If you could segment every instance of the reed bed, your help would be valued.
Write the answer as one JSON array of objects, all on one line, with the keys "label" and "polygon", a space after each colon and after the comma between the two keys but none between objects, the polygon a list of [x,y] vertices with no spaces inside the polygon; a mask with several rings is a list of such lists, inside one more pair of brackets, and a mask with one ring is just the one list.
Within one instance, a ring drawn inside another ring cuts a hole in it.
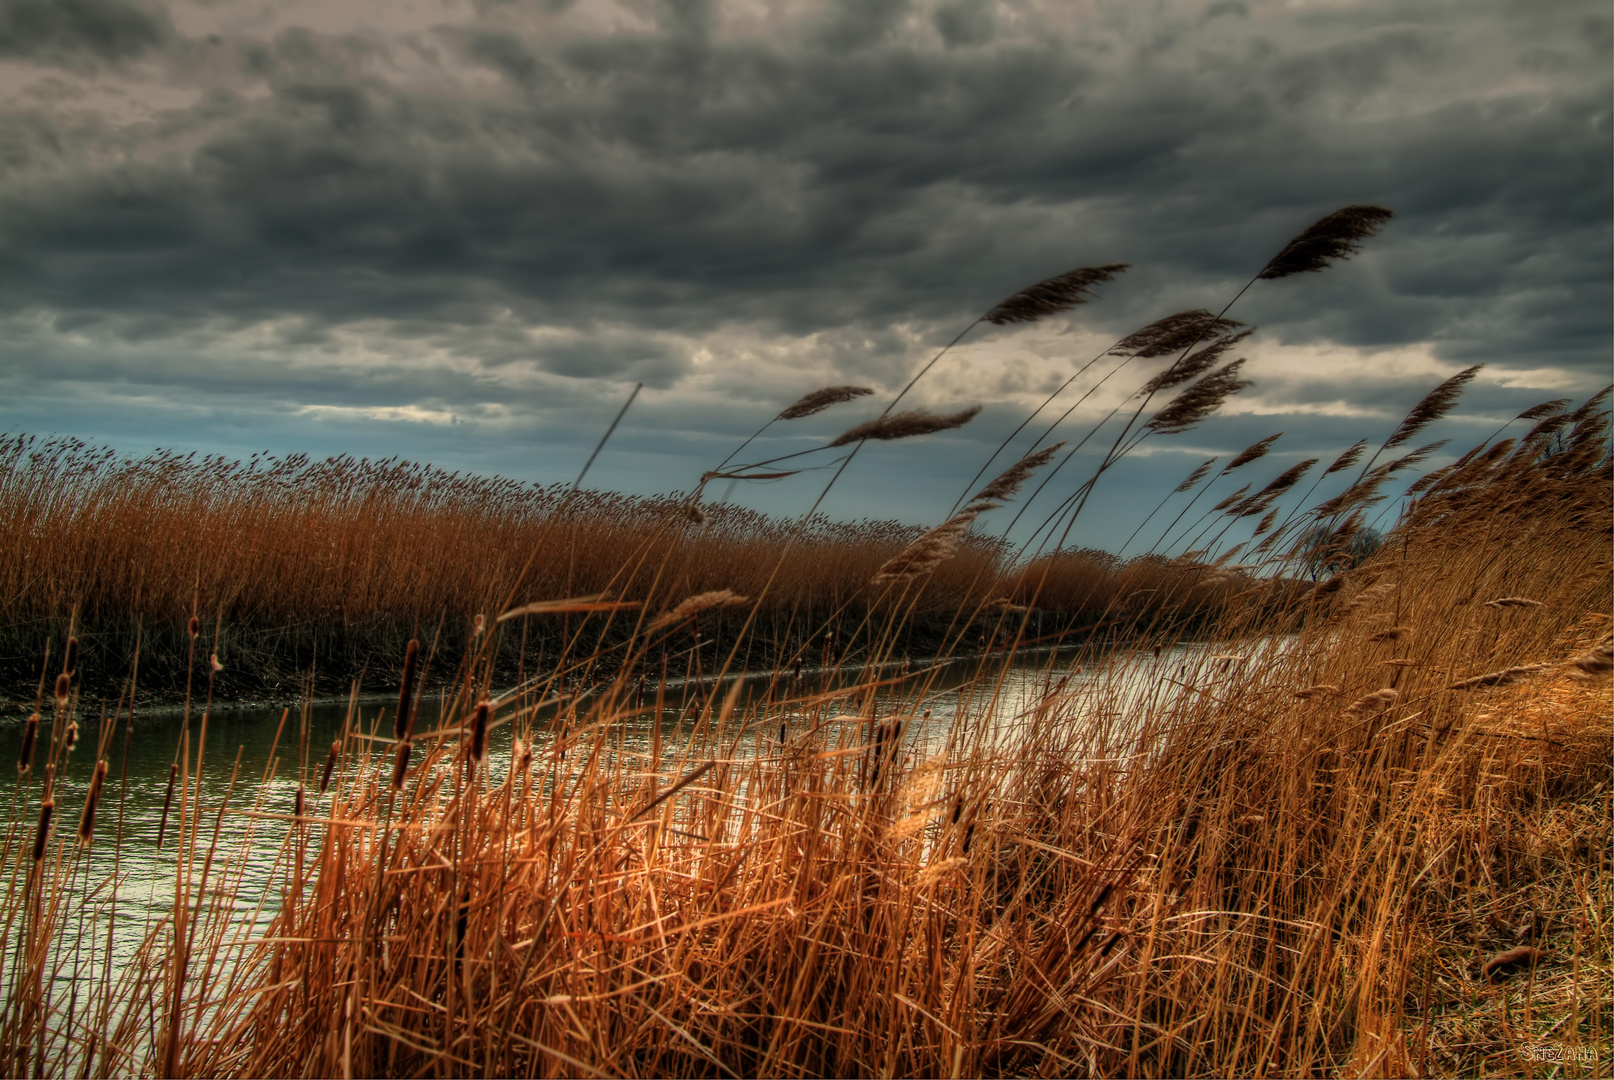
[{"label": "reed bed", "polygon": [[[188,681],[189,619],[199,616],[221,664],[220,693],[296,695],[312,666],[322,692],[341,694],[355,677],[378,690],[394,672],[405,643],[414,636],[441,646],[439,670],[452,671],[476,616],[491,619],[514,591],[519,600],[612,592],[657,608],[695,593],[724,589],[763,599],[752,624],[753,665],[832,631],[847,636],[879,602],[869,578],[924,530],[887,521],[833,522],[818,514],[804,525],[725,504],[706,505],[700,525],[688,522],[686,496],[637,497],[545,486],[450,473],[406,461],[292,456],[241,461],[160,452],[132,460],[77,440],[0,437],[0,659],[5,693],[21,706],[31,702],[45,643],[79,637],[93,687],[113,697],[139,640],[142,688],[173,699]],[[981,605],[1013,559],[1005,544],[977,531],[932,576],[905,623],[909,653],[936,652],[955,613]],[[1154,562],[1121,563],[1097,553],[1073,553],[1060,560],[1086,566],[1080,585],[1066,579],[1042,598],[1049,630],[1098,621],[1112,597],[1136,594]],[[525,648],[553,659],[571,642],[571,623],[528,625]],[[716,620],[702,631],[729,645],[743,619]],[[518,671],[523,640],[504,638],[501,671]],[[620,645],[633,626],[596,621],[590,631]]]},{"label": "reed bed", "polygon": [[[1171,352],[1098,467],[1038,532],[1054,539],[1020,558],[974,536],[975,519],[1017,492],[1060,448],[1032,449],[932,530],[774,522],[690,497],[644,501],[529,489],[393,463],[158,459],[125,463],[77,444],[8,443],[8,592],[36,618],[68,618],[71,639],[47,659],[22,741],[1,855],[0,1058],[15,1076],[323,1076],[1608,1075],[1614,910],[1610,572],[1614,482],[1604,395],[1527,410],[1528,435],[1482,446],[1413,482],[1383,546],[1359,543],[1391,480],[1431,458],[1439,444],[1399,449],[1452,408],[1472,369],[1432,389],[1376,451],[1357,443],[1324,470],[1339,490],[1314,505],[1278,506],[1310,466],[1292,466],[1188,516],[1216,480],[1261,459],[1273,439],[1190,475],[1159,550],[1128,562],[1063,544],[1100,476],[1141,439],[1185,430],[1245,384],[1218,357],[1241,336],[1222,311],[1172,315],[1116,344],[1123,363]],[[292,618],[395,618],[396,647],[377,668],[397,700],[369,705],[356,682],[331,745],[285,713],[262,774],[202,783],[227,667],[217,660],[225,620]],[[126,819],[136,678],[95,714],[82,687],[99,654],[82,643],[79,621],[140,610],[173,623],[186,704],[158,821]],[[1352,252],[1390,213],[1349,206],[1295,237],[1251,281],[1315,271]],[[1015,295],[976,321],[1027,321],[1083,303],[1117,265],[1073,271]],[[891,411],[835,446],[956,424],[969,416]],[[924,624],[940,658],[974,663],[962,681],[909,656]],[[863,396],[837,386],[782,411],[789,418]],[[439,716],[420,706],[431,670],[442,685]],[[773,461],[706,476],[772,476]],[[149,874],[144,908],[130,886],[136,867]],[[723,679],[761,657],[761,680]],[[1148,417],[1149,397],[1191,382]],[[697,645],[731,619],[709,655]]]},{"label": "reed bed", "polygon": [[[6,840],[7,1004],[0,1048],[18,1074],[309,1075],[1428,1075],[1432,1073],[1602,1075],[1610,1036],[1609,470],[1606,455],[1581,463],[1510,457],[1419,497],[1375,558],[1313,589],[1286,591],[1279,624],[1261,595],[1222,605],[1212,647],[1183,650],[1175,633],[1138,637],[1081,680],[1061,661],[1016,697],[1003,667],[983,666],[944,723],[925,717],[942,699],[922,673],[902,682],[799,680],[781,670],[761,694],[715,685],[691,703],[692,732],[630,752],[621,732],[669,691],[615,676],[590,697],[556,698],[552,679],[501,695],[491,686],[488,648],[467,653],[447,720],[428,732],[356,705],[336,747],[287,747],[299,794],[291,807],[243,781],[215,803],[192,787],[207,721],[189,729],[172,813],[173,907],[117,973],[93,966],[105,905],[81,927],[59,901],[80,866],[82,788],[52,790],[49,764],[22,778]],[[275,887],[259,897],[240,889],[241,848],[274,821]],[[40,732],[40,764],[63,760],[69,700]],[[58,976],[75,965],[103,975],[64,1001]],[[489,727],[513,736],[498,761],[486,751]],[[38,848],[40,807],[49,803],[59,823]],[[115,719],[93,753],[115,761]]]}]

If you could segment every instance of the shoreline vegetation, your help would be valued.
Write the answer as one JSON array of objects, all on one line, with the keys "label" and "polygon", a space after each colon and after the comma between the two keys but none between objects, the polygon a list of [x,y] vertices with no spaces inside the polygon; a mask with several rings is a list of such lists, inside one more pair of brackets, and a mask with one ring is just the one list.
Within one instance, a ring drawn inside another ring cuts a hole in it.
[{"label": "shoreline vegetation", "polygon": [[[1382,544],[1362,546],[1377,506],[1439,448],[1411,442],[1454,407],[1474,368],[1435,386],[1388,436],[1276,472],[1259,472],[1270,438],[1162,493],[1155,553],[1096,574],[1061,553],[1096,484],[1139,440],[1186,431],[1244,385],[1227,354],[1245,332],[1222,311],[1168,315],[1094,360],[1142,371],[1138,397],[1093,429],[1109,449],[1039,530],[1046,543],[1013,556],[974,536],[976,520],[1058,475],[1060,443],[981,470],[947,520],[924,532],[837,531],[808,508],[797,522],[760,522],[703,499],[705,482],[776,477],[794,462],[719,463],[687,498],[631,501],[565,488],[506,546],[497,505],[447,538],[427,527],[444,486],[471,501],[514,491],[390,463],[159,461],[195,489],[259,495],[168,504],[134,482],[95,487],[123,464],[76,444],[13,451],[5,508],[34,507],[2,580],[73,634],[50,658],[22,742],[3,847],[0,1055],[10,1074],[40,1076],[1135,1076],[1604,1075],[1614,1031],[1610,577],[1614,482],[1606,392],[1525,410],[1523,435],[1485,443],[1412,481]],[[417,627],[368,662],[398,689],[379,709],[355,702],[329,747],[288,711],[263,775],[204,783],[211,701],[254,647],[230,643],[222,666],[208,632],[281,602],[329,612],[383,610],[381,588],[415,596],[459,649],[451,665]],[[124,818],[133,677],[99,713],[83,693],[90,657],[77,632],[136,609],[87,601],[91,584],[177,625],[189,682],[159,823]],[[944,659],[989,645],[942,713],[933,677],[797,680],[794,661],[902,663],[928,624]],[[1373,233],[1389,212],[1350,206],[1295,236],[1250,283],[1324,269]],[[1075,270],[1016,294],[976,322],[1025,322],[1071,308],[1122,267]],[[894,410],[906,392],[823,448],[844,468],[867,441],[945,431],[974,414]],[[768,669],[756,693],[720,681],[678,694],[680,723],[663,729],[675,651],[710,633],[713,675]],[[134,864],[156,867],[157,915],[134,915],[125,877]],[[1111,648],[1078,680],[1068,653],[1037,651],[1062,635]],[[330,584],[371,589],[372,607],[323,608],[309,600]],[[865,396],[833,386],[779,413],[783,422]],[[323,517],[266,493],[348,490]],[[145,917],[140,948],[114,956],[114,925]],[[394,468],[423,481],[391,500],[370,481]],[[164,530],[91,528],[95,513],[163,523]],[[435,677],[447,704],[429,723],[419,701]],[[243,559],[205,562],[229,527]],[[616,547],[581,533],[604,520],[626,530]],[[439,569],[466,575],[452,608]]]}]

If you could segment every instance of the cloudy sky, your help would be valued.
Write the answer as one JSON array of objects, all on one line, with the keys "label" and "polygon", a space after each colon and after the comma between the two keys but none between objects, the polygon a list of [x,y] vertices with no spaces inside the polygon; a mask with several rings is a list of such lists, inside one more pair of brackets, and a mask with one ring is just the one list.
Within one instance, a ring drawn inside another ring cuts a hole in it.
[{"label": "cloudy sky", "polygon": [[[1050,390],[1122,335],[1171,311],[1224,305],[1291,235],[1340,205],[1383,204],[1398,215],[1348,263],[1252,287],[1229,314],[1258,327],[1242,348],[1254,385],[1194,432],[1150,440],[1106,478],[1074,541],[1112,546],[1200,459],[1285,431],[1259,476],[1389,430],[1426,389],[1468,364],[1486,366],[1440,434],[1462,450],[1540,399],[1587,396],[1609,381],[1611,361],[1611,28],[1607,3],[1570,0],[1043,0],[375,0],[0,0],[0,429],[77,436],[117,447],[397,455],[532,480],[570,479],[634,385],[645,384],[590,482],[639,493],[684,489],[791,399],[827,383],[865,384],[880,395],[774,429],[754,456],[800,451],[875,413],[937,349],[1008,293],[1073,267],[1126,261],[1132,268],[1068,315],[1019,328],[976,327],[908,399],[927,408],[986,407],[964,430],[864,449],[825,506],[832,514],[938,521],[992,449]],[[805,510],[828,474],[816,471],[771,485],[741,485],[732,498],[775,511]],[[1071,414],[1077,437],[1154,372],[1124,368]],[[1048,508],[1086,473],[1085,453],[1048,487]],[[1099,364],[1057,403],[1061,412],[1108,367]]]}]

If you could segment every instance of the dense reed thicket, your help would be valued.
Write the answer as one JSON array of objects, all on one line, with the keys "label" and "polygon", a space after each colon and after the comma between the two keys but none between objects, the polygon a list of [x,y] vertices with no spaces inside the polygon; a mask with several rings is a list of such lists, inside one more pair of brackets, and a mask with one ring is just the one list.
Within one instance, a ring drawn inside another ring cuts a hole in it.
[{"label": "dense reed thicket", "polygon": [[[163,453],[130,460],[73,439],[0,438],[0,661],[3,693],[31,705],[45,643],[77,633],[95,689],[114,695],[141,638],[141,687],[174,694],[187,683],[188,619],[198,616],[224,669],[217,678],[221,695],[299,691],[311,666],[326,692],[342,693],[355,677],[376,689],[388,685],[407,639],[438,640],[445,669],[452,671],[475,616],[494,617],[508,601],[607,593],[643,601],[652,610],[693,593],[724,589],[764,600],[754,616],[752,664],[773,661],[834,630],[847,637],[878,603],[881,593],[867,585],[878,568],[923,532],[894,522],[785,521],[729,505],[708,505],[698,525],[688,521],[686,497],[633,497],[587,490],[567,499],[567,488],[453,474],[410,462],[295,456],[239,461]],[[1102,621],[1119,595],[1162,596],[1187,587],[1201,593],[1187,611],[1199,611],[1228,589],[1190,584],[1150,559],[1127,567],[1102,552],[1070,552],[1040,600],[1048,633]],[[994,598],[1013,556],[999,541],[975,533],[932,576],[907,621],[906,652],[934,653],[956,614]],[[530,627],[526,647],[557,656],[572,627],[559,622]],[[715,616],[702,631],[728,645],[741,621]],[[596,620],[590,632],[621,644],[633,626]],[[523,640],[515,638],[500,655],[501,671],[515,673]],[[1140,580],[1172,573],[1171,582]]]}]

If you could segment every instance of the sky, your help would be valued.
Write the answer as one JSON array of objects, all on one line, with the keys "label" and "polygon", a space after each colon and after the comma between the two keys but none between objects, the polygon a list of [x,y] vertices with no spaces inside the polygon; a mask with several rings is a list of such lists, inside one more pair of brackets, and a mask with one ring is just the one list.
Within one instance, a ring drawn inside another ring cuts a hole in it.
[{"label": "sky", "polygon": [[[1485,365],[1437,436],[1461,452],[1544,398],[1583,399],[1610,382],[1613,32],[1606,2],[1473,0],[846,0],[239,0],[0,0],[0,431],[72,436],[137,454],[156,447],[243,456],[258,451],[393,456],[538,482],[571,481],[636,384],[644,386],[589,475],[589,485],[644,494],[686,490],[792,399],[824,385],[865,385],[874,395],[769,429],[741,461],[803,451],[876,414],[943,344],[970,329],[902,404],[983,411],[961,430],[863,448],[822,505],[830,515],[938,523],[1000,442],[1059,384],[1129,331],[1184,308],[1222,309],[1255,328],[1238,353],[1253,384],[1193,431],[1151,438],[1103,477],[1070,542],[1112,549],[1202,459],[1284,432],[1247,480],[1387,434],[1426,390],[1468,365]],[[1350,204],[1384,205],[1397,215],[1349,261],[1241,290],[1287,240],[1324,214]],[[1131,267],[1071,312],[1024,326],[971,325],[1010,293],[1069,269],[1122,262]],[[802,513],[823,492],[833,454],[817,452],[795,478],[710,488],[708,494],[779,513]],[[1086,397],[1051,438],[1079,439],[1156,371],[1133,361]],[[1035,522],[1092,472],[1115,420],[1054,478],[1024,519]],[[1055,402],[1057,416],[1110,369],[1100,363]],[[1010,446],[1008,462],[1046,426],[1037,421]]]}]

